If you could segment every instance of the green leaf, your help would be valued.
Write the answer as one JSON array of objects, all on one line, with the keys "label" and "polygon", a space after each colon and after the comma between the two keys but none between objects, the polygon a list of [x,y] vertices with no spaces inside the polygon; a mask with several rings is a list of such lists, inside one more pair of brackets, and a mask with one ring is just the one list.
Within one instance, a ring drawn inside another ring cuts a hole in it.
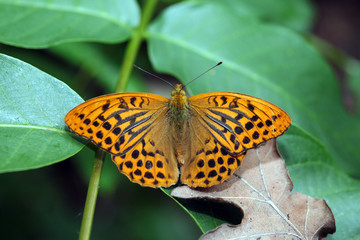
[{"label": "green leaf", "polygon": [[191,94],[216,91],[234,91],[259,97],[274,103],[288,112],[294,123],[323,142],[339,165],[352,174],[358,174],[357,170],[360,166],[360,153],[355,146],[359,144],[360,121],[347,114],[342,106],[337,82],[330,68],[313,48],[306,43],[302,37],[287,29],[273,25],[265,25],[251,19],[232,14],[213,4],[198,4],[187,2],[172,6],[153,23],[149,30],[149,54],[154,67],[160,71],[173,74],[185,83],[218,62],[223,61],[223,65],[189,85],[188,89]]},{"label": "green leaf", "polygon": [[118,68],[118,64],[111,60],[108,54],[104,50],[102,44],[90,43],[84,43],[80,42],[78,43],[71,43],[63,44],[47,49],[52,53],[60,57],[74,66],[77,66],[88,73],[95,77],[103,87],[109,91],[115,90],[116,81],[118,77],[119,72]]},{"label": "green leaf", "polygon": [[[273,23],[287,27],[300,32],[305,32],[309,30],[312,26],[314,15],[313,8],[309,1],[305,0],[292,1],[282,0],[274,0],[270,1],[258,0],[254,0],[250,1],[246,0],[225,0],[221,1],[213,0],[212,1],[220,6],[225,7],[227,12],[232,12],[240,16],[245,16],[256,19],[265,23]],[[198,0],[198,2],[207,2],[210,0]]]},{"label": "green leaf", "polygon": [[345,73],[346,73],[347,80],[349,83],[351,90],[354,94],[355,100],[356,98],[355,104],[357,108],[355,109],[357,117],[360,118],[360,80],[359,82],[360,76],[360,61],[353,59],[349,59],[346,65]]},{"label": "green leaf", "polygon": [[[360,154],[356,147],[359,143],[360,120],[346,113],[342,105],[338,86],[332,71],[319,54],[303,38],[292,31],[280,26],[265,24],[244,15],[235,14],[213,4],[187,2],[172,6],[156,19],[148,31],[150,61],[158,71],[172,74],[186,83],[221,60],[225,63],[186,87],[191,94],[218,91],[226,91],[239,92],[259,97],[274,103],[284,109],[292,117],[294,126],[278,140],[284,158],[287,162],[296,191],[325,199],[333,211],[338,229],[333,238],[343,239],[347,236],[359,236],[358,223],[360,219],[355,215],[360,211],[355,199],[360,198],[360,182],[350,178],[341,169],[358,176]],[[191,213],[202,230],[208,230],[217,226],[216,220],[211,228],[211,219],[204,220],[195,213]]]},{"label": "green leaf", "polygon": [[296,127],[292,127],[288,132],[278,140],[280,149],[289,169],[290,175],[294,183],[294,191],[303,193],[318,198],[325,199],[332,211],[335,217],[337,231],[328,239],[347,239],[351,236],[354,239],[360,236],[360,231],[358,224],[360,221],[360,214],[359,216],[360,206],[356,199],[360,199],[360,181],[348,177],[337,165],[329,153],[325,146],[305,132]]},{"label": "green leaf", "polygon": [[[48,49],[50,52],[60,57],[74,66],[81,68],[82,70],[96,78],[95,80],[109,92],[113,92],[115,88],[119,75],[119,67],[123,58],[119,58],[119,56],[123,56],[123,49],[119,48],[117,49],[111,46],[110,47],[99,44],[91,43],[68,43],[66,44],[62,44]],[[133,74],[130,78],[126,91],[130,92],[145,91],[144,83],[138,74]],[[85,88],[82,84],[81,88]]]},{"label": "green leaf", "polygon": [[23,62],[5,55],[0,54],[0,137],[3,141],[0,147],[0,172],[6,172],[23,170],[36,168],[55,163],[68,158],[80,150],[84,145],[75,139],[73,139],[66,129],[64,118],[67,112],[83,101],[80,97],[67,86],[58,80]]},{"label": "green leaf", "polygon": [[[194,199],[191,200],[179,199],[174,198],[171,194],[171,191],[175,188],[173,187],[167,189],[161,188],[161,190],[178,204],[185,212],[189,214],[198,226],[203,234],[227,222],[222,219],[220,219],[216,216],[214,214],[215,211],[221,211],[218,203],[214,208],[212,204],[217,203],[216,201],[212,202],[210,200],[202,201],[194,201]],[[233,216],[242,210],[236,209],[237,211],[231,213]],[[226,215],[225,212],[221,214]]]},{"label": "green leaf", "polygon": [[0,42],[12,45],[30,48],[42,48],[55,45],[60,43],[72,41],[94,41],[110,43],[120,42],[128,39],[131,34],[133,28],[139,24],[139,8],[137,4],[134,0],[114,0],[92,1],[77,1],[73,0],[67,1],[25,0],[16,1],[8,0],[0,0]]}]

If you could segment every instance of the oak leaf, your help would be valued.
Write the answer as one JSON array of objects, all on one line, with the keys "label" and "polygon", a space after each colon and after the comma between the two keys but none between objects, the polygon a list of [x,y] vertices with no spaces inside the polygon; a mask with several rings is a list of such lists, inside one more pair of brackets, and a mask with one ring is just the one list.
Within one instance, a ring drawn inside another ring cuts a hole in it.
[{"label": "oak leaf", "polygon": [[173,197],[185,199],[198,198],[217,200],[232,204],[243,211],[244,217],[239,225],[235,225],[224,224],[204,234],[200,239],[214,239],[218,240],[223,239],[321,239],[335,232],[335,220],[332,211],[324,200],[311,197],[297,192],[291,193],[293,186],[284,160],[281,156],[277,149],[276,140],[271,140],[265,144],[248,152],[240,169],[236,171],[232,177],[222,184],[206,189],[192,189],[186,186],[176,187],[171,194]]}]

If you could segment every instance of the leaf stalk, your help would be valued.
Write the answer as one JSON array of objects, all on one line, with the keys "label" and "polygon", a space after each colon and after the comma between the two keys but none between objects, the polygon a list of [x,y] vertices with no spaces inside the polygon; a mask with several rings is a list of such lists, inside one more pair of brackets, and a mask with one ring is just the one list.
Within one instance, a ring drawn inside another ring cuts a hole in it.
[{"label": "leaf stalk", "polygon": [[92,226],[95,208],[97,197],[102,170],[106,153],[100,149],[97,149],[95,153],[95,159],[94,163],[91,177],[89,183],[87,195],[86,200],[81,227],[80,231],[79,240],[86,240],[90,239],[91,230]]},{"label": "leaf stalk", "polygon": [[139,27],[135,29],[133,33],[130,41],[125,52],[123,63],[120,70],[120,73],[115,90],[115,92],[124,92],[126,88],[136,57],[145,32],[148,24],[152,16],[156,6],[158,0],[146,0]]},{"label": "leaf stalk", "polygon": [[[133,66],[135,60],[141,43],[143,39],[144,33],[151,18],[155,9],[158,0],[147,0],[145,2],[140,24],[134,31],[125,52],[123,63],[120,70],[120,75],[116,85],[115,92],[124,92],[126,88]],[[99,186],[102,171],[105,157],[106,153],[98,148],[95,154],[95,158],[92,173],[89,184],[81,227],[80,231],[79,240],[86,240],[90,239],[91,231],[93,220]]]}]

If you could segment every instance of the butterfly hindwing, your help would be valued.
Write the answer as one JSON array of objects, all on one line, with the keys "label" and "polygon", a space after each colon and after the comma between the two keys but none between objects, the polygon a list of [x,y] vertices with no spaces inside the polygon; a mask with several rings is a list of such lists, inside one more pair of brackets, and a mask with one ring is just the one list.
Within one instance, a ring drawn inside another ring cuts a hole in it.
[{"label": "butterfly hindwing", "polygon": [[192,187],[209,187],[221,183],[232,176],[233,172],[239,168],[245,155],[245,153],[237,155],[231,155],[228,150],[223,147],[211,134],[207,129],[204,120],[195,112],[193,112],[189,120],[188,129],[185,130],[186,134],[184,138],[188,139],[183,147],[185,152],[184,156],[185,160],[183,165],[181,168],[181,182]]},{"label": "butterfly hindwing", "polygon": [[177,182],[179,174],[177,162],[175,158],[173,142],[170,133],[169,125],[165,116],[164,117],[165,111],[158,118],[156,122],[150,128],[150,130],[138,144],[126,153],[118,156],[112,156],[114,163],[118,166],[119,170],[123,173],[132,181],[141,184],[142,186],[159,187],[169,187]]},{"label": "butterfly hindwing", "polygon": [[208,93],[196,95],[188,99],[193,112],[196,112],[203,121],[205,127],[210,134],[231,154],[236,155],[251,149],[268,140],[279,136],[285,132],[289,127],[291,123],[290,117],[280,108],[264,100],[238,93],[220,92]]}]

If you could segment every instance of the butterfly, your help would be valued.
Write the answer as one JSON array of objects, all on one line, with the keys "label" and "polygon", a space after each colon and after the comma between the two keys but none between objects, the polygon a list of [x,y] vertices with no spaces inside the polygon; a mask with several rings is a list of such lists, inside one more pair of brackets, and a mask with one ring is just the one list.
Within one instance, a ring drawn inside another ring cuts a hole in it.
[{"label": "butterfly", "polygon": [[188,98],[181,84],[177,84],[171,94],[170,99],[150,93],[119,93],[100,96],[87,101],[72,109],[65,117],[65,122],[70,130],[83,137],[90,140],[100,148],[111,154],[113,162],[117,165],[118,169],[132,181],[144,186],[153,187],[169,187],[179,181],[191,187],[209,187],[221,183],[230,177],[240,166],[247,150],[254,148],[268,140],[282,135],[291,126],[291,119],[282,109],[262,99],[238,93],[226,92],[215,92],[196,95]]}]

